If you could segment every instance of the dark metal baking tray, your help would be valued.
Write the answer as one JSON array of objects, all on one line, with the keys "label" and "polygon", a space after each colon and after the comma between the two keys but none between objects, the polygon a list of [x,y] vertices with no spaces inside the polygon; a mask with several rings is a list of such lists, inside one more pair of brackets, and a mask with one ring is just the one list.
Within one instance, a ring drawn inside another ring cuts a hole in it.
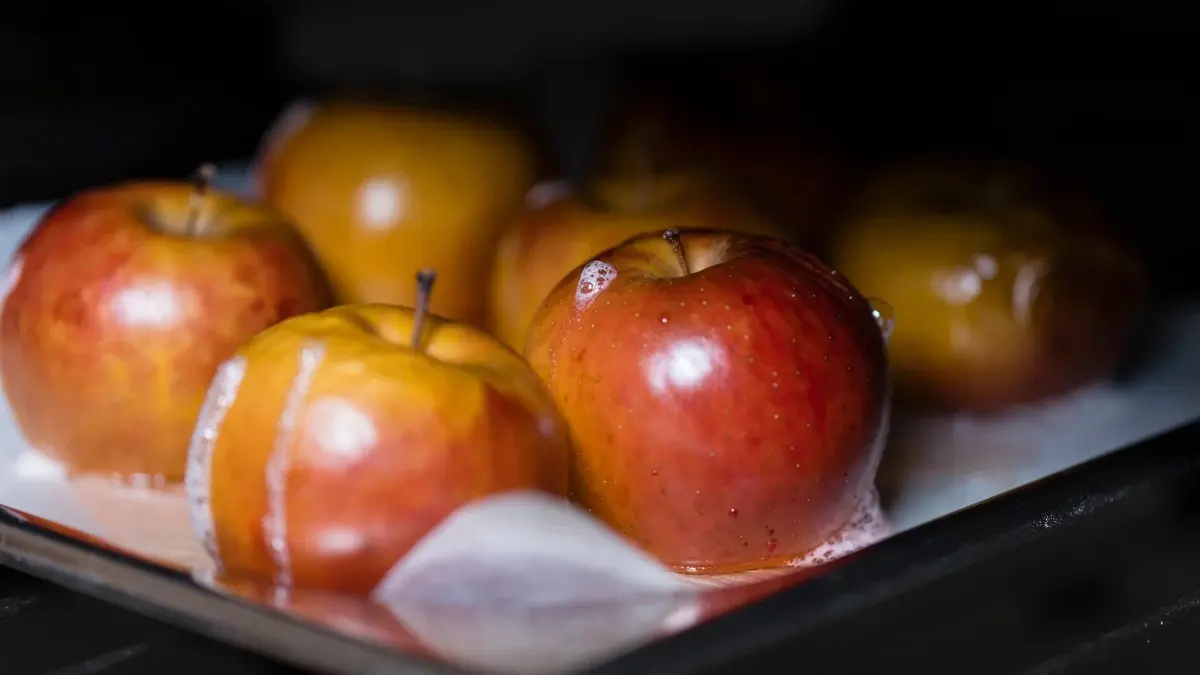
[{"label": "dark metal baking tray", "polygon": [[181,675],[197,675],[218,672],[228,675],[282,675],[295,671],[269,660],[169,625],[7,567],[0,567],[0,650],[3,654],[3,672],[7,675],[124,675],[170,673]]},{"label": "dark metal baking tray", "polygon": [[[904,533],[863,551],[825,575],[591,669],[597,675],[624,673],[687,674],[766,671],[781,663],[837,664],[836,672],[876,672],[883,667],[919,667],[928,672],[957,672],[967,662],[976,673],[1088,672],[1183,619],[1192,620],[1200,599],[1200,485],[1200,421],[1085,464]],[[273,612],[212,593],[184,577],[41,529],[6,512],[0,514],[0,562],[153,618],[303,668],[346,673],[449,673],[457,670],[323,631]],[[147,622],[147,634],[171,634],[166,628]]]}]

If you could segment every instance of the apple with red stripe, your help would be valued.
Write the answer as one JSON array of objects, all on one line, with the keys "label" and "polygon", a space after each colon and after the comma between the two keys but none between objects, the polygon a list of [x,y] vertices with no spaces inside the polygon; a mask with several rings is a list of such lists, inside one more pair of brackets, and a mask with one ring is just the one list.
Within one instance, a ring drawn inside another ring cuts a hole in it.
[{"label": "apple with red stripe", "polygon": [[213,172],[206,164],[192,183],[138,182],[88,190],[66,200],[45,215],[19,249],[10,268],[8,290],[0,316],[0,376],[16,422],[31,445],[77,474],[103,474],[167,484],[183,479],[189,437],[208,385],[217,367],[251,336],[286,317],[326,307],[331,299],[322,274],[299,234],[275,211],[208,188]]},{"label": "apple with red stripe", "polygon": [[671,567],[683,572],[726,573],[785,564],[812,551],[847,526],[871,495],[887,426],[890,390],[884,337],[871,304],[844,279],[798,247],[774,239],[730,232],[672,230],[635,237],[573,270],[548,297],[531,324],[526,357],[548,385],[574,434],[572,493],[578,502]]}]

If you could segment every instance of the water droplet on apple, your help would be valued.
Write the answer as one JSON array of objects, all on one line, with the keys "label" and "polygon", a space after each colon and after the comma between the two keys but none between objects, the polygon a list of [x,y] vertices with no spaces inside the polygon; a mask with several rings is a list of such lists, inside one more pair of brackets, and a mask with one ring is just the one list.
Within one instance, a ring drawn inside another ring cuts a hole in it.
[{"label": "water droplet on apple", "polygon": [[657,476],[659,473],[659,469],[657,468],[652,468],[650,472],[652,476]]},{"label": "water droplet on apple", "polygon": [[739,512],[737,508],[730,508],[728,512],[729,516],[736,518],[737,517]]},{"label": "water droplet on apple", "polygon": [[660,315],[660,323],[665,324],[669,323],[669,318],[667,314],[663,313],[665,314]]},{"label": "water droplet on apple", "polygon": [[885,342],[889,340],[894,330],[895,320],[895,316],[894,309],[886,301],[876,298],[869,298],[868,302],[872,309],[872,314],[879,326]]}]

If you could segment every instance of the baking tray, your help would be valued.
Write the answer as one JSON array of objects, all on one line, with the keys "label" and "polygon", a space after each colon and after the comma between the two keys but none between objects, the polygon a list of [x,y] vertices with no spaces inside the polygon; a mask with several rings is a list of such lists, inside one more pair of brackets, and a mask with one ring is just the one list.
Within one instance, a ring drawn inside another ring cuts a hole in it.
[{"label": "baking tray", "polygon": [[[1078,672],[1166,631],[1200,607],[1200,423],[1194,423],[911,530],[861,552],[825,574],[678,635],[647,646],[587,671],[598,675],[624,673],[687,674],[764,671],[781,663],[839,663],[838,672],[871,672],[905,663],[934,672],[957,672],[966,661],[978,673],[1035,673]],[[351,673],[451,673],[460,671],[339,636],[203,589],[183,576],[57,534],[0,511],[0,562],[168,623],[304,668]]]},{"label": "baking tray", "polygon": [[[1200,533],[1191,510],[1200,503],[1200,399],[1200,310],[1193,301],[1159,307],[1155,348],[1128,382],[1094,384],[1058,400],[984,421],[958,417],[912,418],[896,427],[880,481],[889,513],[900,534],[841,561],[812,579],[684,631],[588,668],[599,673],[681,673],[734,672],[771,658],[843,662],[843,672],[867,672],[886,664],[911,663],[942,670],[981,650],[1000,653],[974,668],[983,672],[1014,672],[1077,657],[1082,645],[1160,612],[1187,608],[1200,591],[1200,575],[1190,573],[1200,558]],[[296,667],[328,673],[447,673],[464,671],[440,661],[373,644],[198,585],[190,577],[51,530],[12,511],[0,510],[0,562],[100,599]],[[42,204],[0,212],[0,241],[7,254],[46,206]],[[219,173],[228,189],[246,189],[246,168],[232,165]],[[947,436],[971,439],[966,444],[928,440]]]},{"label": "baking tray", "polygon": [[[4,675],[125,675],[170,673],[174,675],[200,675],[217,672],[227,675],[284,675],[298,672],[279,663],[175,627],[87,595],[75,592],[8,567],[0,566],[0,647],[4,654],[3,669]],[[53,649],[46,649],[50,639],[55,640]]]}]

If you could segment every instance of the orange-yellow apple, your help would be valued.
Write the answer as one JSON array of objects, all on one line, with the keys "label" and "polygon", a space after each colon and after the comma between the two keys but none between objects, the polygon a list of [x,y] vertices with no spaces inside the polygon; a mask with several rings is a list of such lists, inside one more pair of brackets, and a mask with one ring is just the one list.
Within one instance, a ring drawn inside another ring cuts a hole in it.
[{"label": "orange-yellow apple", "polygon": [[1057,186],[1037,172],[991,164],[941,161],[897,166],[883,172],[867,184],[854,213],[839,229],[833,248],[833,265],[866,293],[883,298],[895,309],[896,327],[889,351],[898,394],[916,403],[947,409],[988,411],[1061,393],[1110,372],[1125,352],[1144,295],[1145,279],[1138,260],[1107,235],[1095,207],[1071,190]]},{"label": "orange-yellow apple", "polygon": [[198,421],[190,456],[187,486],[196,526],[212,557],[228,575],[255,578],[283,586],[367,593],[419,539],[457,508],[477,498],[508,490],[529,489],[566,494],[569,433],[543,385],[520,356],[481,331],[427,314],[431,277],[423,275],[417,310],[387,305],[344,306],[286,321],[253,338],[214,378],[206,408]]},{"label": "orange-yellow apple", "polygon": [[478,117],[407,107],[372,104],[330,103],[298,108],[268,136],[258,169],[264,199],[295,219],[327,271],[337,298],[343,303],[383,303],[411,306],[417,298],[412,276],[420,268],[431,267],[440,270],[445,284],[434,301],[434,313],[480,326],[484,320],[488,274],[494,248],[504,226],[535,179],[535,155],[520,134]]},{"label": "orange-yellow apple", "polygon": [[208,384],[219,364],[257,332],[289,316],[328,307],[329,292],[313,257],[289,223],[277,212],[207,188],[207,171],[201,172],[199,185],[143,182],[90,190],[70,198],[45,215],[15,255],[9,271],[0,322],[0,376],[16,422],[32,446],[77,473],[151,477],[156,481],[178,481],[183,477],[188,440]]},{"label": "orange-yellow apple", "polygon": [[525,356],[547,383],[573,432],[572,495],[586,508],[669,565],[681,571],[733,572],[784,564],[815,549],[845,527],[872,492],[887,425],[889,384],[884,338],[871,305],[848,282],[798,247],[774,239],[726,232],[672,231],[637,236],[571,272],[550,294],[531,325]]},{"label": "orange-yellow apple", "polygon": [[532,189],[526,208],[517,217],[498,245],[489,288],[489,329],[514,349],[522,350],[529,322],[549,291],[567,272],[600,252],[638,234],[669,229],[701,226],[783,237],[783,230],[728,185],[699,173],[665,172],[616,175],[597,179],[578,195],[561,190],[551,191],[557,184],[543,183]]}]

